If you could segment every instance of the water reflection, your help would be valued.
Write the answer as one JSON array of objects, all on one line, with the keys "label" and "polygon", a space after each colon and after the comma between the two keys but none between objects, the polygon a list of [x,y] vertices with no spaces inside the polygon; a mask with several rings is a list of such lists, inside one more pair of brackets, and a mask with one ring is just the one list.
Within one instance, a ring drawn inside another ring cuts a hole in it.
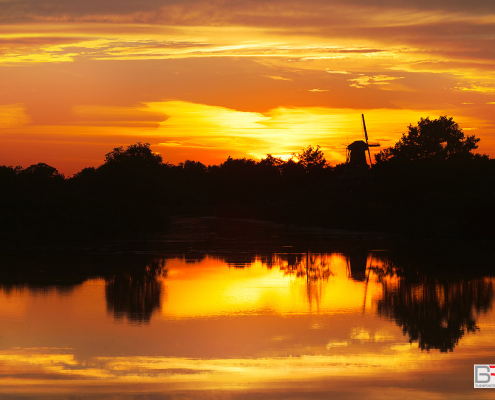
[{"label": "water reflection", "polygon": [[105,279],[105,295],[107,307],[107,312],[112,315],[116,321],[121,321],[125,318],[130,322],[136,324],[149,323],[151,317],[154,312],[161,309],[162,301],[162,283],[160,279],[166,277],[167,273],[165,266],[166,261],[163,259],[152,259],[144,269],[135,270],[114,275]]},{"label": "water reflection", "polygon": [[319,310],[325,284],[328,280],[330,276],[334,275],[331,268],[331,258],[329,254],[313,254],[308,252],[305,254],[284,254],[274,256],[272,265],[277,265],[284,275],[294,276],[306,280],[306,296],[311,311],[313,304]]},{"label": "water reflection", "polygon": [[113,316],[116,321],[121,321],[125,319],[134,324],[149,323],[152,314],[161,309],[162,299],[166,297],[163,292],[161,279],[167,276],[166,259],[148,257],[137,255],[116,255],[84,256],[76,253],[63,255],[59,254],[48,254],[43,257],[36,258],[31,256],[0,259],[3,268],[0,269],[0,292],[8,298],[26,292],[33,296],[43,296],[49,298],[52,294],[69,297],[79,287],[90,280],[101,279],[105,280],[105,295],[107,312]]},{"label": "water reflection", "polygon": [[0,290],[7,295],[17,292],[28,291],[33,294],[46,295],[53,292],[62,295],[68,295],[73,292],[74,288],[80,285],[90,278],[95,276],[92,268],[86,270],[82,273],[78,273],[79,269],[85,268],[71,256],[63,257],[56,257],[52,256],[44,257],[38,255],[34,256],[27,255],[25,256],[5,257],[0,257]]},{"label": "water reflection", "polygon": [[36,282],[36,284],[29,284],[23,281],[8,282],[10,281],[0,282],[0,290],[8,296],[16,292],[28,291],[33,294],[38,295],[48,295],[51,293],[55,293],[62,296],[69,296],[75,288],[87,280],[85,278],[79,279],[74,279],[70,281],[54,278],[53,280]]},{"label": "water reflection", "polygon": [[[331,253],[274,253],[256,254],[245,252],[211,256],[204,253],[156,258],[138,257],[131,260],[103,261],[87,274],[83,273],[87,263],[77,263],[72,266],[69,259],[50,272],[46,262],[43,268],[22,268],[0,273],[0,291],[7,299],[15,293],[26,290],[34,295],[55,293],[70,296],[73,291],[89,279],[103,279],[106,312],[117,322],[126,321],[134,325],[149,324],[154,316],[169,315],[176,317],[253,313],[264,313],[268,308],[275,313],[332,313],[341,307],[342,312],[372,312],[381,317],[395,322],[411,342],[417,342],[421,350],[437,349],[441,352],[453,351],[463,336],[479,330],[477,319],[491,310],[494,296],[493,280],[485,277],[459,278],[445,278],[431,275],[413,264],[386,252],[378,253],[356,251],[345,254]],[[171,284],[170,293],[165,282]],[[173,277],[167,277],[170,269]],[[99,268],[101,273],[94,272]]]},{"label": "water reflection", "polygon": [[[77,279],[61,274],[57,282],[55,273],[40,286],[24,272],[20,274],[0,272],[0,365],[0,397],[12,387],[33,397],[36,389],[49,393],[69,387],[82,390],[91,398],[95,392],[115,393],[134,392],[197,391],[199,398],[213,397],[200,390],[251,390],[253,395],[273,388],[281,391],[280,398],[293,391],[300,398],[310,398],[316,389],[324,393],[337,390],[346,398],[384,398],[384,387],[388,397],[396,398],[413,393],[415,398],[436,398],[439,389],[462,393],[464,399],[472,380],[472,364],[486,362],[481,357],[495,353],[495,339],[493,278],[483,274],[469,278],[433,275],[413,263],[386,252],[333,253],[293,252],[291,248],[266,253],[192,254],[102,259],[99,264],[63,262],[58,271],[73,270]],[[73,289],[64,296],[59,295],[59,289],[68,286]],[[91,264],[94,272],[83,275]],[[273,391],[260,398],[273,398]]]},{"label": "water reflection", "polygon": [[[491,279],[482,277],[474,277],[470,279],[456,279],[433,277],[410,264],[406,266],[395,263],[387,253],[370,253],[359,251],[350,254],[286,253],[257,255],[247,254],[228,255],[224,257],[216,256],[216,263],[238,268],[247,268],[260,265],[268,270],[277,269],[281,272],[280,279],[287,277],[298,280],[305,288],[305,303],[309,306],[306,312],[312,312],[314,305],[316,311],[325,313],[332,306],[328,299],[332,296],[349,297],[340,299],[350,308],[359,306],[364,314],[368,302],[369,286],[373,285],[370,307],[378,316],[394,321],[408,337],[410,342],[417,342],[421,350],[437,349],[443,352],[452,351],[466,333],[473,333],[479,330],[476,322],[479,317],[491,310],[493,299],[493,283]],[[346,293],[339,293],[340,289],[335,283],[347,279],[362,285],[359,292],[355,289]],[[331,287],[336,292],[326,299],[324,294],[330,278],[334,278]],[[334,268],[338,269],[339,263],[345,262],[346,278],[334,272]],[[239,297],[245,300],[244,288],[236,287]],[[245,305],[237,303],[231,306],[240,313]],[[208,285],[215,291],[215,282],[209,280]],[[203,259],[205,267],[212,260]]]},{"label": "water reflection", "polygon": [[484,314],[491,310],[494,294],[493,281],[486,278],[459,279],[455,280],[428,276],[420,271],[411,268],[405,269],[387,259],[380,264],[373,267],[376,274],[376,279],[382,283],[382,293],[376,305],[378,315],[392,319],[401,327],[404,333],[408,335],[410,342],[417,341],[422,350],[438,349],[442,352],[452,351],[466,332],[473,333],[479,330],[476,321],[480,314]]},{"label": "water reflection", "polygon": [[284,274],[285,275],[294,275],[312,282],[323,280],[327,280],[333,274],[331,270],[330,254],[313,254],[309,252],[305,254],[287,254],[275,255],[273,259],[273,265],[277,265]]},{"label": "water reflection", "polygon": [[368,262],[368,253],[362,250],[358,250],[352,253],[346,254],[347,263],[348,267],[348,276],[352,279],[356,281],[364,281],[366,278],[366,273]]},{"label": "water reflection", "polygon": [[221,257],[222,261],[228,264],[229,267],[238,268],[242,268],[249,267],[256,259],[256,254],[248,253],[236,253],[230,254]]}]

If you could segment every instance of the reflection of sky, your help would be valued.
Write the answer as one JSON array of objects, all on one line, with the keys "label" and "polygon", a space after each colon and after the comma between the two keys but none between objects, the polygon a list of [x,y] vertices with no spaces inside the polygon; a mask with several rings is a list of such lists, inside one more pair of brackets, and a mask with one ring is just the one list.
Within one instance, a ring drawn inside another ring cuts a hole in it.
[{"label": "reflection of sky", "polygon": [[345,398],[381,397],[387,392],[387,397],[438,398],[436,392],[464,399],[472,388],[472,364],[493,362],[495,327],[492,313],[478,316],[479,333],[465,335],[453,353],[422,352],[415,343],[411,344],[394,322],[376,316],[375,305],[382,288],[371,273],[364,300],[366,282],[349,280],[346,259],[338,255],[316,255],[315,260],[330,266],[332,273],[327,280],[312,281],[285,273],[282,257],[268,270],[258,259],[246,268],[229,268],[223,261],[210,257],[196,263],[187,263],[181,258],[167,260],[168,276],[163,280],[162,309],[154,313],[149,324],[137,325],[115,320],[107,312],[105,301],[105,283],[101,280],[91,280],[75,288],[68,296],[53,291],[35,293],[25,290],[0,292],[0,395],[15,392],[31,394],[80,392],[84,393],[159,392],[166,390],[237,390],[267,393],[271,390],[311,392],[315,397],[322,391],[331,391]]},{"label": "reflection of sky", "polygon": [[[344,256],[322,256],[334,274],[328,280],[312,283],[309,290],[319,293],[319,310],[315,299],[308,305],[308,287],[306,280],[280,271],[280,267],[287,267],[285,262],[275,259],[281,263],[268,270],[258,259],[247,268],[230,268],[229,273],[225,272],[227,264],[214,258],[207,258],[199,264],[189,264],[184,267],[181,259],[168,260],[169,276],[166,283],[169,297],[163,311],[164,316],[172,318],[204,317],[229,314],[282,314],[306,314],[310,312],[318,312],[326,314],[341,313],[349,314],[362,312],[365,288],[363,284],[347,279],[347,265]],[[378,287],[371,284],[367,291],[372,294]]]}]

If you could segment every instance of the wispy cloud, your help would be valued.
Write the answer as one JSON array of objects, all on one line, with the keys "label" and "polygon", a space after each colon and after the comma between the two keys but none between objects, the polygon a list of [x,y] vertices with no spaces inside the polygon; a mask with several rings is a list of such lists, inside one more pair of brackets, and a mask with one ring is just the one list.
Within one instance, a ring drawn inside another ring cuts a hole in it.
[{"label": "wispy cloud", "polygon": [[343,75],[350,74],[352,73],[347,71],[342,71],[328,70],[327,68],[326,72],[332,74],[339,74]]},{"label": "wispy cloud", "polygon": [[278,80],[288,81],[292,81],[293,80],[289,78],[285,78],[280,76],[267,75],[266,77],[271,79]]},{"label": "wispy cloud", "polygon": [[350,82],[354,82],[350,84],[351,87],[362,88],[371,85],[387,85],[394,81],[399,79],[403,79],[403,77],[394,77],[385,75],[371,76],[367,76],[363,75],[356,78],[347,79]]}]

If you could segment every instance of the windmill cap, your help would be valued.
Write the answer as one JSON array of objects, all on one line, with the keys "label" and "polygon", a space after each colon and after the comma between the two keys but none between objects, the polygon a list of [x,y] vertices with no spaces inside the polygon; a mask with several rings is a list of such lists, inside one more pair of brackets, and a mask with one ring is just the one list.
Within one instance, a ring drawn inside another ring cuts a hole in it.
[{"label": "windmill cap", "polygon": [[347,148],[352,151],[355,150],[367,150],[368,148],[368,144],[365,142],[361,140],[357,140],[359,141],[354,141],[353,143],[349,144]]}]

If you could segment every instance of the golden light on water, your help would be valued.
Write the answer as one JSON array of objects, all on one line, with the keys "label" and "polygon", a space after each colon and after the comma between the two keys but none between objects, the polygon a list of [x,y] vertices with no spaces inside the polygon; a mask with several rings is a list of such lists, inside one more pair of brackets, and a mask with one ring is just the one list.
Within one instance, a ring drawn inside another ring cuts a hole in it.
[{"label": "golden light on water", "polygon": [[[294,315],[312,312],[325,314],[362,312],[364,297],[364,285],[360,282],[355,282],[346,278],[347,261],[342,255],[317,255],[315,262],[327,264],[332,274],[323,282],[309,282],[283,270],[285,264],[281,261],[268,270],[261,260],[257,260],[245,268],[230,267],[229,274],[224,273],[229,264],[214,258],[208,257],[200,263],[183,266],[183,259],[174,259],[167,261],[167,267],[170,268],[166,282],[168,300],[162,310],[162,315],[171,318],[195,318],[214,317],[220,315],[261,315],[267,313],[273,313],[279,315]],[[369,297],[368,306],[373,295],[379,289],[371,284],[367,289]],[[308,299],[308,290],[318,291],[317,302],[312,298]],[[346,296],[346,293],[353,293],[353,296]],[[207,278],[208,285],[204,285]]]},{"label": "golden light on water", "polygon": [[[101,279],[89,280],[69,290],[34,290],[23,287],[1,291],[0,321],[2,325],[0,393],[29,395],[85,393],[95,396],[120,392],[148,393],[213,390],[242,391],[262,393],[271,390],[307,390],[314,394],[331,390],[357,396],[355,384],[361,388],[359,394],[380,399],[383,387],[398,398],[414,388],[415,394],[427,398],[434,398],[431,384],[455,377],[459,393],[467,394],[460,386],[473,377],[471,373],[465,376],[464,365],[474,357],[484,357],[495,334],[495,327],[491,322],[493,312],[478,315],[478,334],[466,334],[452,353],[420,351],[416,342],[410,343],[393,320],[377,316],[377,308],[384,299],[384,289],[390,294],[401,289],[401,280],[397,277],[380,277],[373,268],[381,268],[381,257],[360,257],[362,265],[341,254],[302,253],[294,254],[279,253],[269,257],[251,256],[244,261],[229,261],[228,257],[210,256],[195,258],[176,257],[165,260],[166,276],[158,278],[161,291],[149,295],[159,294],[160,299],[148,322],[135,318],[132,313],[144,310],[133,305],[124,318],[117,318],[110,304],[109,283]],[[419,302],[432,296],[429,288],[418,286],[410,289]],[[447,288],[439,285],[436,291],[441,309]],[[120,295],[137,299],[126,285],[119,289]],[[493,280],[486,278],[484,285],[493,285]],[[449,295],[457,293],[454,286]],[[147,304],[151,299],[140,299]]]}]

